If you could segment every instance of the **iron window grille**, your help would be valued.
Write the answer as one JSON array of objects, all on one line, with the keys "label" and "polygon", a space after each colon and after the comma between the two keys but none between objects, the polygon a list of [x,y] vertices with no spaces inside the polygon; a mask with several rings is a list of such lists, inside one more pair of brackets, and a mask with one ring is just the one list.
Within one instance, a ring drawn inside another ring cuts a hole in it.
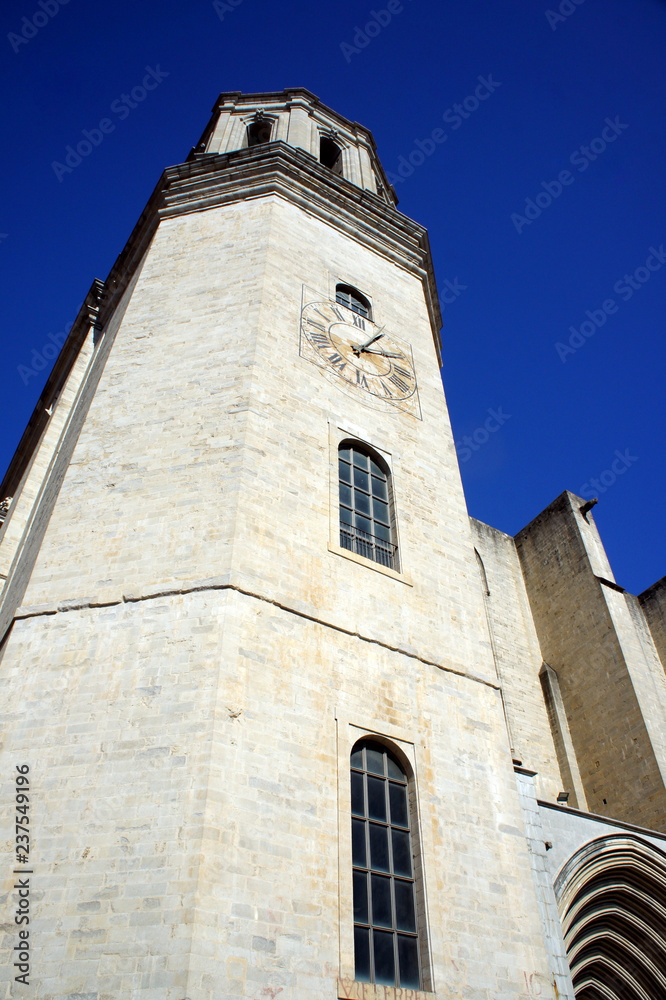
[{"label": "iron window grille", "polygon": [[413,857],[410,832],[407,775],[395,757],[381,744],[367,740],[355,745],[351,755],[351,790],[355,975],[357,981],[397,987],[421,989]]},{"label": "iron window grille", "polygon": [[340,545],[346,549],[391,569],[397,569],[397,546],[394,542],[391,520],[389,475],[368,452],[355,445],[343,442],[338,451],[339,469]]}]

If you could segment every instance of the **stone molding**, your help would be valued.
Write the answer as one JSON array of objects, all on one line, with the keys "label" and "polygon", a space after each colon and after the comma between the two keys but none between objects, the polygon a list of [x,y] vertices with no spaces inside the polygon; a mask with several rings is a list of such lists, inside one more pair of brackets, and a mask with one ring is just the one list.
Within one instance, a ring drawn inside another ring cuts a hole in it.
[{"label": "stone molding", "polygon": [[440,661],[435,661],[421,656],[411,647],[393,645],[344,627],[337,623],[312,613],[308,606],[299,608],[246,589],[231,582],[228,576],[177,584],[176,582],[153,585],[137,592],[122,593],[118,591],[91,597],[74,598],[70,600],[39,605],[19,607],[13,615],[16,620],[48,616],[82,610],[108,607],[162,598],[179,596],[203,591],[230,590],[242,595],[277,607],[284,611],[347,635],[352,635],[361,640],[408,657],[427,666],[433,666],[446,672],[481,684],[494,690],[499,690],[498,684],[485,678],[471,670],[465,671],[454,668]]}]

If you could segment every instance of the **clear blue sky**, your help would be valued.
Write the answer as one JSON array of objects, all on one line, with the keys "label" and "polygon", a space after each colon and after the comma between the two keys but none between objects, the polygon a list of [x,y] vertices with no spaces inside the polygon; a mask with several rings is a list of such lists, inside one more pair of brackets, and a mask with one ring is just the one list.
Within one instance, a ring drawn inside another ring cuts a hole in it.
[{"label": "clear blue sky", "polygon": [[[4,0],[0,17],[4,199],[0,210],[2,467],[5,471],[49,372],[25,376],[50,340],[72,320],[94,277],[106,278],[165,166],[182,161],[198,139],[219,91],[256,92],[304,85],[339,112],[372,128],[385,170],[409,175],[396,184],[401,211],[428,227],[444,309],[444,379],[470,513],[513,535],[566,488],[600,496],[594,513],[619,584],[638,593],[666,573],[664,533],[664,337],[666,294],[666,94],[664,84],[665,0],[464,0],[391,0],[389,22],[384,0],[278,4],[259,0],[159,2],[86,3],[82,0]],[[83,161],[59,180],[52,166],[105,117],[115,126]],[[116,103],[142,83],[149,66],[161,80],[135,107]],[[502,425],[490,433],[483,428],[491,409],[503,415]]]}]

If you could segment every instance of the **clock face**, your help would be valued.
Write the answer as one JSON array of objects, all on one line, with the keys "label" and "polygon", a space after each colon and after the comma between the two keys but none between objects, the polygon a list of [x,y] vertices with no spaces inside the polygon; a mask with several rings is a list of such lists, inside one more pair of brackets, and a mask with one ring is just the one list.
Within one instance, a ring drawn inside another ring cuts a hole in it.
[{"label": "clock face", "polygon": [[302,340],[309,346],[312,359],[321,367],[333,374],[355,390],[404,409],[416,394],[417,384],[411,349],[368,319],[357,314],[342,304],[316,300],[305,305],[301,315]]}]

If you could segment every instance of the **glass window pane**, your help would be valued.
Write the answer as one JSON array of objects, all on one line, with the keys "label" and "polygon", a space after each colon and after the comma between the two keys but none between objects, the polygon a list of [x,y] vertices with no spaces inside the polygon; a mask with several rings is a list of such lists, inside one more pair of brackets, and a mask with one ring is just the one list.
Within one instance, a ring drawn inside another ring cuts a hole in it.
[{"label": "glass window pane", "polygon": [[350,448],[349,447],[345,448],[340,448],[338,452],[340,458],[347,462],[351,462],[351,455]]},{"label": "glass window pane", "polygon": [[363,923],[369,923],[367,884],[367,874],[359,872],[353,872],[353,892],[354,920]]},{"label": "glass window pane", "polygon": [[351,801],[352,815],[365,816],[363,786],[363,778],[362,774],[351,771]]},{"label": "glass window pane", "polygon": [[354,466],[367,471],[368,467],[368,459],[367,455],[361,452],[354,450],[353,455],[353,462]]},{"label": "glass window pane", "polygon": [[388,501],[386,481],[373,476],[372,479],[372,490],[373,496],[385,501]]},{"label": "glass window pane", "polygon": [[391,823],[395,825],[406,827],[408,826],[408,818],[406,786],[390,783],[389,788]]},{"label": "glass window pane", "polygon": [[339,476],[340,480],[345,482],[351,484],[351,466],[341,460],[339,462]]},{"label": "glass window pane", "polygon": [[395,874],[404,876],[411,877],[412,873],[411,855],[409,843],[409,833],[394,829],[392,830],[393,862],[393,870]]},{"label": "glass window pane", "polygon": [[371,521],[367,518],[357,514],[355,520],[355,524],[358,529],[368,534],[372,534],[372,525]]},{"label": "glass window pane", "polygon": [[[371,823],[369,826],[371,863],[370,867],[376,871],[389,872],[388,839],[388,828]],[[355,822],[363,822],[361,821],[352,821]]]},{"label": "glass window pane", "polygon": [[[406,777],[402,769],[392,757],[387,754],[388,774],[390,778],[406,781]],[[353,762],[353,755],[352,760]]]},{"label": "glass window pane", "polygon": [[362,819],[352,819],[352,848],[353,864],[360,867],[366,867],[365,823]]},{"label": "glass window pane", "polygon": [[[388,526],[375,522],[374,528],[374,532],[375,536],[383,541],[390,542],[390,530]],[[358,525],[358,518],[357,523]]]},{"label": "glass window pane", "polygon": [[418,965],[418,954],[417,939],[415,938],[398,935],[399,975],[399,985],[404,988],[409,988],[420,989]]},{"label": "glass window pane", "polygon": [[369,930],[364,928],[354,927],[355,953],[355,980],[361,982],[370,982],[370,963],[369,940]]},{"label": "glass window pane", "polygon": [[394,884],[396,916],[396,929],[406,931],[416,931],[414,901],[414,891],[412,882],[403,882],[395,879]]},{"label": "glass window pane", "polygon": [[366,751],[367,770],[370,772],[383,775],[384,773],[384,751],[376,749],[367,746]]},{"label": "glass window pane", "polygon": [[342,523],[347,524],[353,524],[353,516],[351,511],[346,508],[341,506],[340,509],[340,519]]},{"label": "glass window pane", "polygon": [[363,768],[363,758],[362,756],[363,752],[361,748],[352,752],[351,757],[351,766],[361,769]]},{"label": "glass window pane", "polygon": [[357,511],[369,517],[371,516],[370,503],[370,497],[357,489],[354,492],[354,506]]},{"label": "glass window pane", "polygon": [[378,778],[368,775],[367,779],[368,799],[368,815],[370,819],[387,821],[385,782],[384,778]]},{"label": "glass window pane", "polygon": [[368,494],[370,490],[369,479],[368,473],[359,468],[354,467],[354,485],[365,491]]},{"label": "glass window pane", "polygon": [[374,947],[375,973],[375,983],[385,985],[395,985],[395,970],[394,957],[393,934],[382,931],[373,931]]},{"label": "glass window pane", "polygon": [[373,475],[381,478],[385,478],[385,475],[383,471],[376,462],[372,459],[370,459],[370,463],[371,471]]},{"label": "glass window pane", "polygon": [[347,506],[351,507],[352,503],[352,494],[351,487],[341,482],[339,485],[339,494],[340,502],[347,505]]},{"label": "glass window pane", "polygon": [[391,908],[391,893],[390,889],[391,879],[386,877],[375,875],[371,875],[372,922],[373,926],[393,927],[393,922]]},{"label": "glass window pane", "polygon": [[389,523],[388,509],[388,505],[384,502],[375,498],[373,501],[373,513],[375,518],[387,524]]}]

